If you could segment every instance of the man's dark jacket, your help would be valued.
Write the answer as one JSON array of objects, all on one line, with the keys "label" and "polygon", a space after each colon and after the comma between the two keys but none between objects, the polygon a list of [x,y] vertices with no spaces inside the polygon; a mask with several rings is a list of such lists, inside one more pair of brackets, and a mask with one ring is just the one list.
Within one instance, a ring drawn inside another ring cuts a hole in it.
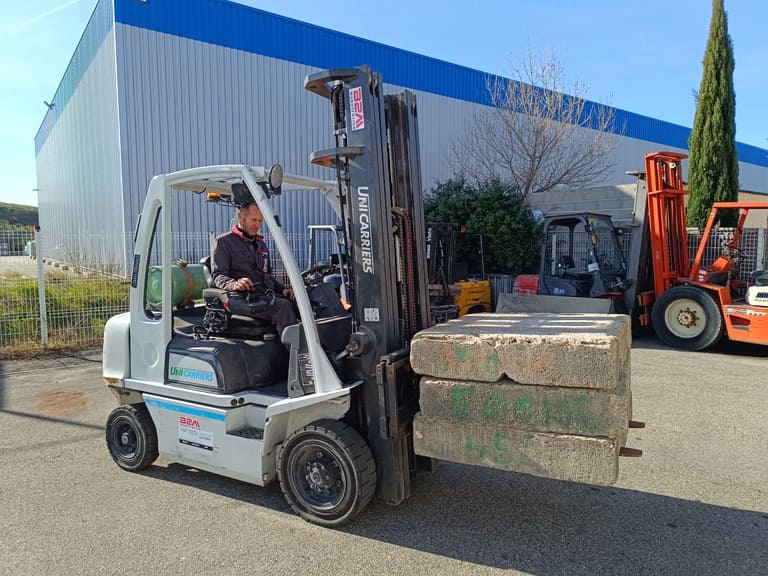
[{"label": "man's dark jacket", "polygon": [[268,289],[274,291],[277,295],[281,295],[285,287],[273,277],[268,248],[261,234],[249,239],[236,224],[230,232],[217,238],[214,248],[211,268],[212,282],[215,287],[233,292],[236,281],[244,277],[250,278],[254,284],[256,292],[263,293]]}]

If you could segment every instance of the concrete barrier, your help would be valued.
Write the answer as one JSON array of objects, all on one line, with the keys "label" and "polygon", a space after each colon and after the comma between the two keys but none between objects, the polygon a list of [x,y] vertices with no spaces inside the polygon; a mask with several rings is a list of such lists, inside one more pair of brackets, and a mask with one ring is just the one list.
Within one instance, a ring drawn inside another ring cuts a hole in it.
[{"label": "concrete barrier", "polygon": [[414,421],[414,447],[417,454],[454,462],[483,466],[562,480],[603,484],[614,484],[618,478],[619,442],[615,439],[523,431],[503,426],[474,423],[463,423],[425,417],[418,414]]},{"label": "concrete barrier", "polygon": [[630,415],[630,393],[628,384],[621,385],[617,394],[598,390],[522,385],[506,380],[493,383],[456,381],[423,377],[420,383],[420,408],[422,416],[464,423],[476,422],[481,424],[506,426],[521,430],[619,438],[625,435]]},{"label": "concrete barrier", "polygon": [[557,313],[561,314],[568,313],[585,313],[608,314],[614,312],[613,300],[604,298],[583,298],[559,296],[535,295],[522,295],[507,293],[499,294],[495,309],[496,313]]},{"label": "concrete barrier", "polygon": [[602,389],[615,389],[619,383],[621,367],[628,363],[631,340],[630,317],[621,315],[580,314],[473,314],[418,332],[411,343],[411,365],[416,373],[446,379],[492,382],[507,378],[521,384]]}]

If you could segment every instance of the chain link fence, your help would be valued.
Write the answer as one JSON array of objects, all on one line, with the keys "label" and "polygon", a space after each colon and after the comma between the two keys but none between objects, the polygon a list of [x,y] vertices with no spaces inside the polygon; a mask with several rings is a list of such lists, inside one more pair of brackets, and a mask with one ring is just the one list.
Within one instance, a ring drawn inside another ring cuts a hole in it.
[{"label": "chain link fence", "polygon": [[123,277],[73,262],[46,260],[37,257],[39,247],[44,247],[42,236],[30,231],[2,232],[0,246],[4,241],[11,248],[8,254],[0,257],[0,359],[37,353],[45,349],[82,349],[101,345],[104,324],[112,316],[128,309],[128,285]]},{"label": "chain link fence", "polygon": [[[71,237],[58,246],[46,246],[43,232],[23,231],[0,231],[0,359],[32,355],[45,350],[77,350],[101,346],[104,326],[109,317],[128,311],[129,284],[122,264],[111,258],[98,258],[100,244],[107,244],[104,239]],[[174,235],[172,249],[176,259],[198,266],[210,254],[215,236],[211,233],[185,233]],[[300,267],[308,268],[307,235],[289,233],[288,240]],[[275,275],[282,280],[288,280],[272,240],[268,237],[267,242],[272,255]],[[320,254],[329,251],[331,247],[322,247]],[[96,251],[84,249],[84,243]],[[38,258],[38,245],[42,256]],[[156,256],[154,264],[160,263]]]},{"label": "chain link fence", "polygon": [[[30,231],[0,232],[0,359],[34,354],[49,349],[75,350],[101,346],[104,325],[110,317],[128,310],[129,284],[121,267],[112,262],[85,261],[76,254],[70,255],[55,246],[46,251],[43,236]],[[745,229],[738,245],[742,253],[739,277],[747,281],[754,270],[768,269],[768,229]],[[173,251],[178,258],[197,265],[210,254],[213,237],[210,233],[185,234],[173,239]],[[734,232],[728,229],[713,231],[703,265],[711,264],[721,253]],[[291,234],[288,239],[300,268],[309,268],[306,234]],[[268,245],[273,256],[275,275],[284,279],[284,268],[269,237]],[[691,230],[688,236],[691,260],[700,241],[700,232]],[[629,249],[632,240],[627,234],[623,240],[625,252]],[[38,246],[41,254],[55,253],[56,258],[38,258]],[[331,244],[320,249],[320,254],[331,251]]]}]

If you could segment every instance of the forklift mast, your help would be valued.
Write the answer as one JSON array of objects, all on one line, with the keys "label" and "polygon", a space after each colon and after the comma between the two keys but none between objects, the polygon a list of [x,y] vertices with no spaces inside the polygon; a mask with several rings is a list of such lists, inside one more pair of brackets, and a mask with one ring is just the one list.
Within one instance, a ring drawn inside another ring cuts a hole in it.
[{"label": "forklift mast", "polygon": [[671,287],[679,283],[679,279],[689,277],[690,269],[686,224],[685,195],[689,193],[684,190],[682,174],[682,161],[688,155],[672,152],[659,152],[645,155],[648,205],[648,224],[650,235],[655,298],[659,297]]},{"label": "forklift mast", "polygon": [[415,333],[429,326],[428,284],[426,274],[423,210],[415,95],[407,91],[385,97],[380,75],[365,67],[321,71],[306,77],[305,88],[330,100],[334,122],[335,148],[312,153],[312,163],[335,169],[340,191],[341,219],[351,262],[350,301],[353,320],[353,336],[347,349],[350,355],[360,359],[364,382],[354,398],[352,419],[358,418],[357,426],[366,437],[377,461],[378,477],[378,499],[394,505],[410,496],[410,478],[417,462],[413,451],[412,420],[418,409],[418,380],[410,368],[410,340]]}]

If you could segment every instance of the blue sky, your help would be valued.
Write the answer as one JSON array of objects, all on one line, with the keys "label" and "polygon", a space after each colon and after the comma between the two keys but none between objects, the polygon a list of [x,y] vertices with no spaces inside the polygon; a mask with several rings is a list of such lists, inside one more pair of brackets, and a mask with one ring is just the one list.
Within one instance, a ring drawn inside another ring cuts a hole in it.
[{"label": "blue sky", "polygon": [[[699,88],[712,4],[706,0],[680,0],[662,5],[636,0],[486,0],[481,1],[397,0],[331,4],[314,0],[242,0],[246,4],[314,24],[488,72],[507,75],[511,64],[531,49],[539,53],[556,50],[569,78],[589,85],[588,97],[612,106],[691,127],[695,110],[693,91]],[[44,100],[51,100],[97,0],[28,0],[24,2],[4,2],[0,20],[0,166],[5,184],[0,189],[0,201],[37,205],[34,138],[45,113]],[[763,38],[768,17],[767,0],[725,0],[729,30],[734,45],[737,140],[768,149],[768,121],[764,101],[768,92],[768,47]]]}]

